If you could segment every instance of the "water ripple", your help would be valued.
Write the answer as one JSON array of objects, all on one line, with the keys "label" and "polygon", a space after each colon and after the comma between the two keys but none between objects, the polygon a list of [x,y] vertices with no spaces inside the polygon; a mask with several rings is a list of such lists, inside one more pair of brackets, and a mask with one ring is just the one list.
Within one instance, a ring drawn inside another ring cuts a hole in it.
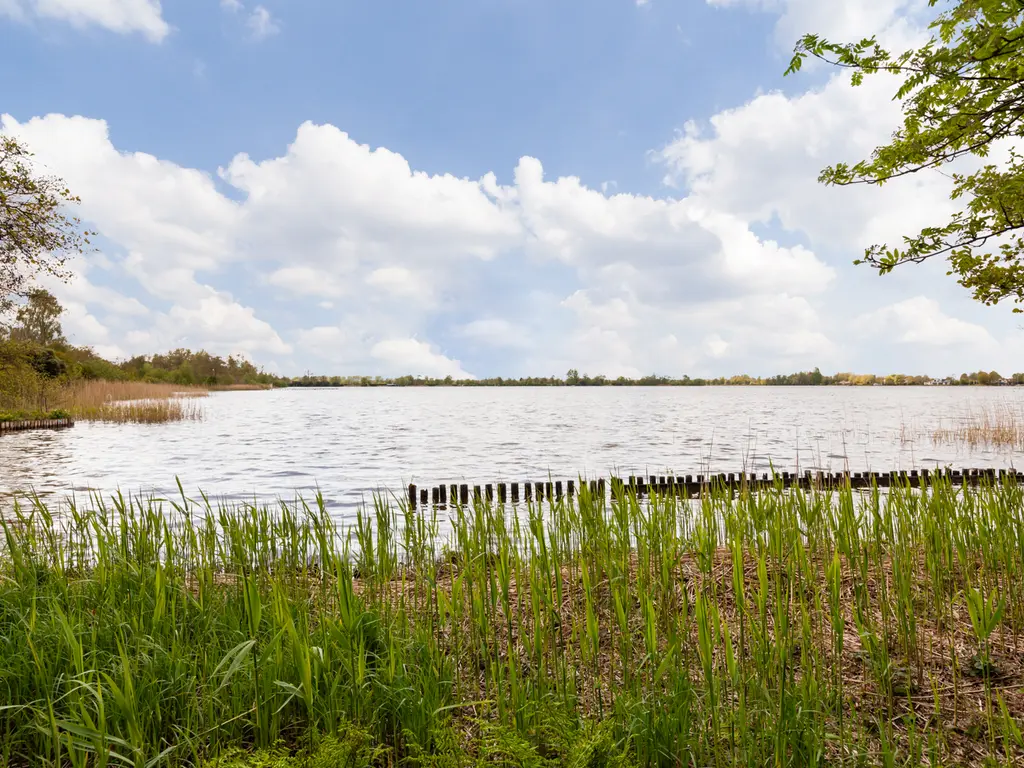
[{"label": "water ripple", "polygon": [[611,474],[660,474],[784,470],[885,470],[942,465],[1000,467],[1024,464],[1019,453],[930,444],[930,430],[973,407],[1008,403],[1019,410],[1024,404],[1024,391],[991,388],[561,388],[283,390],[270,392],[216,393],[206,400],[207,418],[204,422],[167,425],[80,425],[58,432],[21,432],[0,437],[0,493],[30,489],[42,494],[144,491],[177,498],[176,476],[193,497],[201,489],[219,499],[293,498],[297,490],[310,498],[319,488],[333,513],[345,518],[377,489],[417,484],[519,482]]}]

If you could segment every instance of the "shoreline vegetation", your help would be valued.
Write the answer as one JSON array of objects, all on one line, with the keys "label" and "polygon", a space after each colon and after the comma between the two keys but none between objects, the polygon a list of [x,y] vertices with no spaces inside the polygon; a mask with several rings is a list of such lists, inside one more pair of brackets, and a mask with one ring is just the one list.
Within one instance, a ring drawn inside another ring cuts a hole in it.
[{"label": "shoreline vegetation", "polygon": [[245,360],[231,356],[225,359],[205,353],[179,349],[163,355],[141,356],[116,364],[103,359],[90,350],[61,343],[41,344],[9,337],[0,341],[0,420],[9,421],[56,418],[121,423],[153,423],[201,419],[204,411],[197,399],[213,391],[263,390],[281,382]]},{"label": "shoreline vegetation", "polygon": [[1019,765],[1024,757],[1024,489],[1011,483],[958,489],[940,480],[922,490],[711,492],[694,504],[671,496],[595,498],[583,486],[577,499],[511,509],[482,502],[443,513],[418,513],[378,498],[348,525],[331,518],[320,496],[311,504],[211,506],[209,501],[116,498],[51,508],[39,499],[0,509],[0,685],[0,762],[9,765],[324,768],[328,766],[631,766]]},{"label": "shoreline vegetation", "polygon": [[666,386],[670,387],[699,386],[1013,386],[1024,385],[1024,373],[1016,373],[1009,377],[1003,377],[997,372],[980,371],[941,378],[918,375],[892,374],[888,375],[858,374],[842,372],[830,376],[816,370],[764,377],[744,375],[705,378],[684,376],[676,378],[651,374],[637,379],[622,377],[590,376],[571,369],[564,378],[553,376],[545,377],[458,379],[451,376],[440,378],[407,375],[393,378],[377,376],[342,376],[308,375],[281,380],[285,387],[437,387],[446,386],[469,387],[498,387],[502,386],[525,387],[596,386]]}]

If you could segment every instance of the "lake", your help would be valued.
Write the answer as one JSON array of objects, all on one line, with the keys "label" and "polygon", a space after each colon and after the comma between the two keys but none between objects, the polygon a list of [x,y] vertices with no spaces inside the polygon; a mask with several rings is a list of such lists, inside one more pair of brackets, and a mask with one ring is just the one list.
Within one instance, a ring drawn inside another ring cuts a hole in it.
[{"label": "lake", "polygon": [[968,467],[1022,466],[1019,451],[933,444],[932,431],[985,408],[1007,407],[1024,414],[1024,389],[969,387],[761,387],[607,388],[350,388],[216,393],[204,400],[204,421],[153,425],[77,424],[73,429],[14,433],[0,437],[0,493],[34,491],[59,498],[92,490],[176,494],[176,475],[190,495],[202,490],[219,499],[311,497],[319,487],[335,514],[344,518],[377,488],[399,490],[412,481],[422,486],[456,482],[536,481],[612,474],[695,474],[699,472],[766,471],[772,462],[778,470],[881,471],[941,466]]}]

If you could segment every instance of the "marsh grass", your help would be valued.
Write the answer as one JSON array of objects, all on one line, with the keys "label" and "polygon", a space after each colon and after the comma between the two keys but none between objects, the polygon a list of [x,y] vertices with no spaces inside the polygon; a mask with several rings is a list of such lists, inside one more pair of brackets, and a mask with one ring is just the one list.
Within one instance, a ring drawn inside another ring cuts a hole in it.
[{"label": "marsh grass", "polygon": [[932,434],[932,443],[938,445],[965,445],[971,449],[984,448],[997,448],[1013,450],[1024,450],[1024,411],[1008,403],[1000,403],[975,409],[971,407],[963,416],[959,417],[948,427],[940,425]]},{"label": "marsh grass", "polygon": [[202,405],[195,400],[209,395],[207,388],[160,383],[92,380],[74,382],[63,388],[59,396],[60,407],[77,420],[98,421],[120,423],[155,423],[184,420],[200,420],[203,415]]},{"label": "marsh grass", "polygon": [[582,497],[514,510],[486,505],[415,511],[377,499],[348,526],[333,521],[323,503],[262,506],[118,498],[52,509],[39,500],[4,509],[0,554],[0,764],[90,766],[218,765],[615,766],[1021,765],[1024,704],[1020,635],[1024,625],[1024,491],[1013,484],[960,490],[940,482],[921,491],[899,487],[879,493],[768,490],[755,495],[712,492],[696,503],[672,498]]}]

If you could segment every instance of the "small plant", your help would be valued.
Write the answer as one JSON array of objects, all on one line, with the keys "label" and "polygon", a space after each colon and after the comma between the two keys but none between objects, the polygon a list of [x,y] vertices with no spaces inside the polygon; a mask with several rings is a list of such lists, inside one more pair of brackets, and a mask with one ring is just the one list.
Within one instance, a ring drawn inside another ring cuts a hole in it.
[{"label": "small plant", "polygon": [[989,638],[1001,621],[1006,608],[1006,600],[996,596],[995,590],[991,591],[987,601],[984,595],[979,589],[973,587],[966,591],[965,596],[972,627],[979,644],[979,649],[973,660],[973,671],[987,679],[991,678],[995,671],[989,650]]}]

